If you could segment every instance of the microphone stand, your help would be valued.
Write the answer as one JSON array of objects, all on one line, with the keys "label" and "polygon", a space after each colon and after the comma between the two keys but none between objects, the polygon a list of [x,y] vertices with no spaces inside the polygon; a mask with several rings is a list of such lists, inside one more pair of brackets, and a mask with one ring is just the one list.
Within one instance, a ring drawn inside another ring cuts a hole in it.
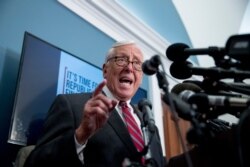
[{"label": "microphone stand", "polygon": [[144,123],[142,123],[142,130],[144,138],[145,146],[143,152],[142,150],[142,154],[143,154],[145,159],[145,163],[146,167],[157,167],[157,164],[153,158],[152,155],[150,147],[151,142],[155,132],[155,125],[151,125],[147,124],[146,127]]}]

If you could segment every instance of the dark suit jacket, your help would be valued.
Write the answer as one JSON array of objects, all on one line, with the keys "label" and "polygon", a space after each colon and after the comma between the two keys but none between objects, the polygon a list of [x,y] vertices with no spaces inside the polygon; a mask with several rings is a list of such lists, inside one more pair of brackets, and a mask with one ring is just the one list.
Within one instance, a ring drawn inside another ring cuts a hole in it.
[{"label": "dark suit jacket", "polygon": [[[38,142],[35,149],[32,152],[25,163],[25,167],[52,166],[71,166],[73,167],[82,166],[75,149],[74,134],[75,130],[80,123],[83,107],[86,102],[91,96],[91,94],[69,94],[67,95],[59,95],[55,100],[48,113],[44,128],[44,134]],[[132,140],[123,122],[118,113],[114,110],[104,127],[102,128],[88,140],[86,147],[84,150],[84,166],[97,167],[117,167],[122,166],[123,158],[128,158],[134,162],[139,162],[141,158],[132,142]],[[161,167],[165,165],[159,136],[157,131],[154,136],[150,147],[152,152],[153,157],[159,167]]]}]

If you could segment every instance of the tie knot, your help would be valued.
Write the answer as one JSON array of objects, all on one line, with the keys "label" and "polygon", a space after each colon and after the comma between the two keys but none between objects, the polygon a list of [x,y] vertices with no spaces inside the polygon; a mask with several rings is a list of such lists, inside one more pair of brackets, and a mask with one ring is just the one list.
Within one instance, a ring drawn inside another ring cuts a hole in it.
[{"label": "tie knot", "polygon": [[119,107],[120,106],[123,108],[127,108],[128,106],[126,102],[124,101],[120,101],[119,103]]}]

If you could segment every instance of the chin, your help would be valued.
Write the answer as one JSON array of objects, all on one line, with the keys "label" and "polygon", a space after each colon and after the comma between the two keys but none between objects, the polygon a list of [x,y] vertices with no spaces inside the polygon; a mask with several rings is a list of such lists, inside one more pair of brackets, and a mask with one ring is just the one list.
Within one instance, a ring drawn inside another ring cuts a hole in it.
[{"label": "chin", "polygon": [[131,99],[133,95],[130,93],[121,93],[120,96],[121,100],[127,100]]}]

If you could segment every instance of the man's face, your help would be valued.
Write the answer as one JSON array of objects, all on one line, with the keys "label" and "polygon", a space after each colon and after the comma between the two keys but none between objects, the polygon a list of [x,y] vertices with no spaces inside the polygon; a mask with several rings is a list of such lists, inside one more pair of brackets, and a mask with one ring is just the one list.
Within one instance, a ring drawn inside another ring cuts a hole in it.
[{"label": "man's face", "polygon": [[[108,61],[103,67],[103,73],[104,77],[107,81],[107,86],[114,96],[119,100],[127,100],[131,99],[136,92],[140,85],[142,81],[143,72],[140,70],[136,70],[133,66],[133,64],[137,63],[137,65],[142,63],[143,61],[143,56],[141,51],[136,45],[130,44],[131,45],[127,45],[116,47],[113,55],[109,57]],[[130,61],[129,65],[121,66],[118,64],[121,59],[120,58]],[[132,64],[131,62],[136,62]]]}]

